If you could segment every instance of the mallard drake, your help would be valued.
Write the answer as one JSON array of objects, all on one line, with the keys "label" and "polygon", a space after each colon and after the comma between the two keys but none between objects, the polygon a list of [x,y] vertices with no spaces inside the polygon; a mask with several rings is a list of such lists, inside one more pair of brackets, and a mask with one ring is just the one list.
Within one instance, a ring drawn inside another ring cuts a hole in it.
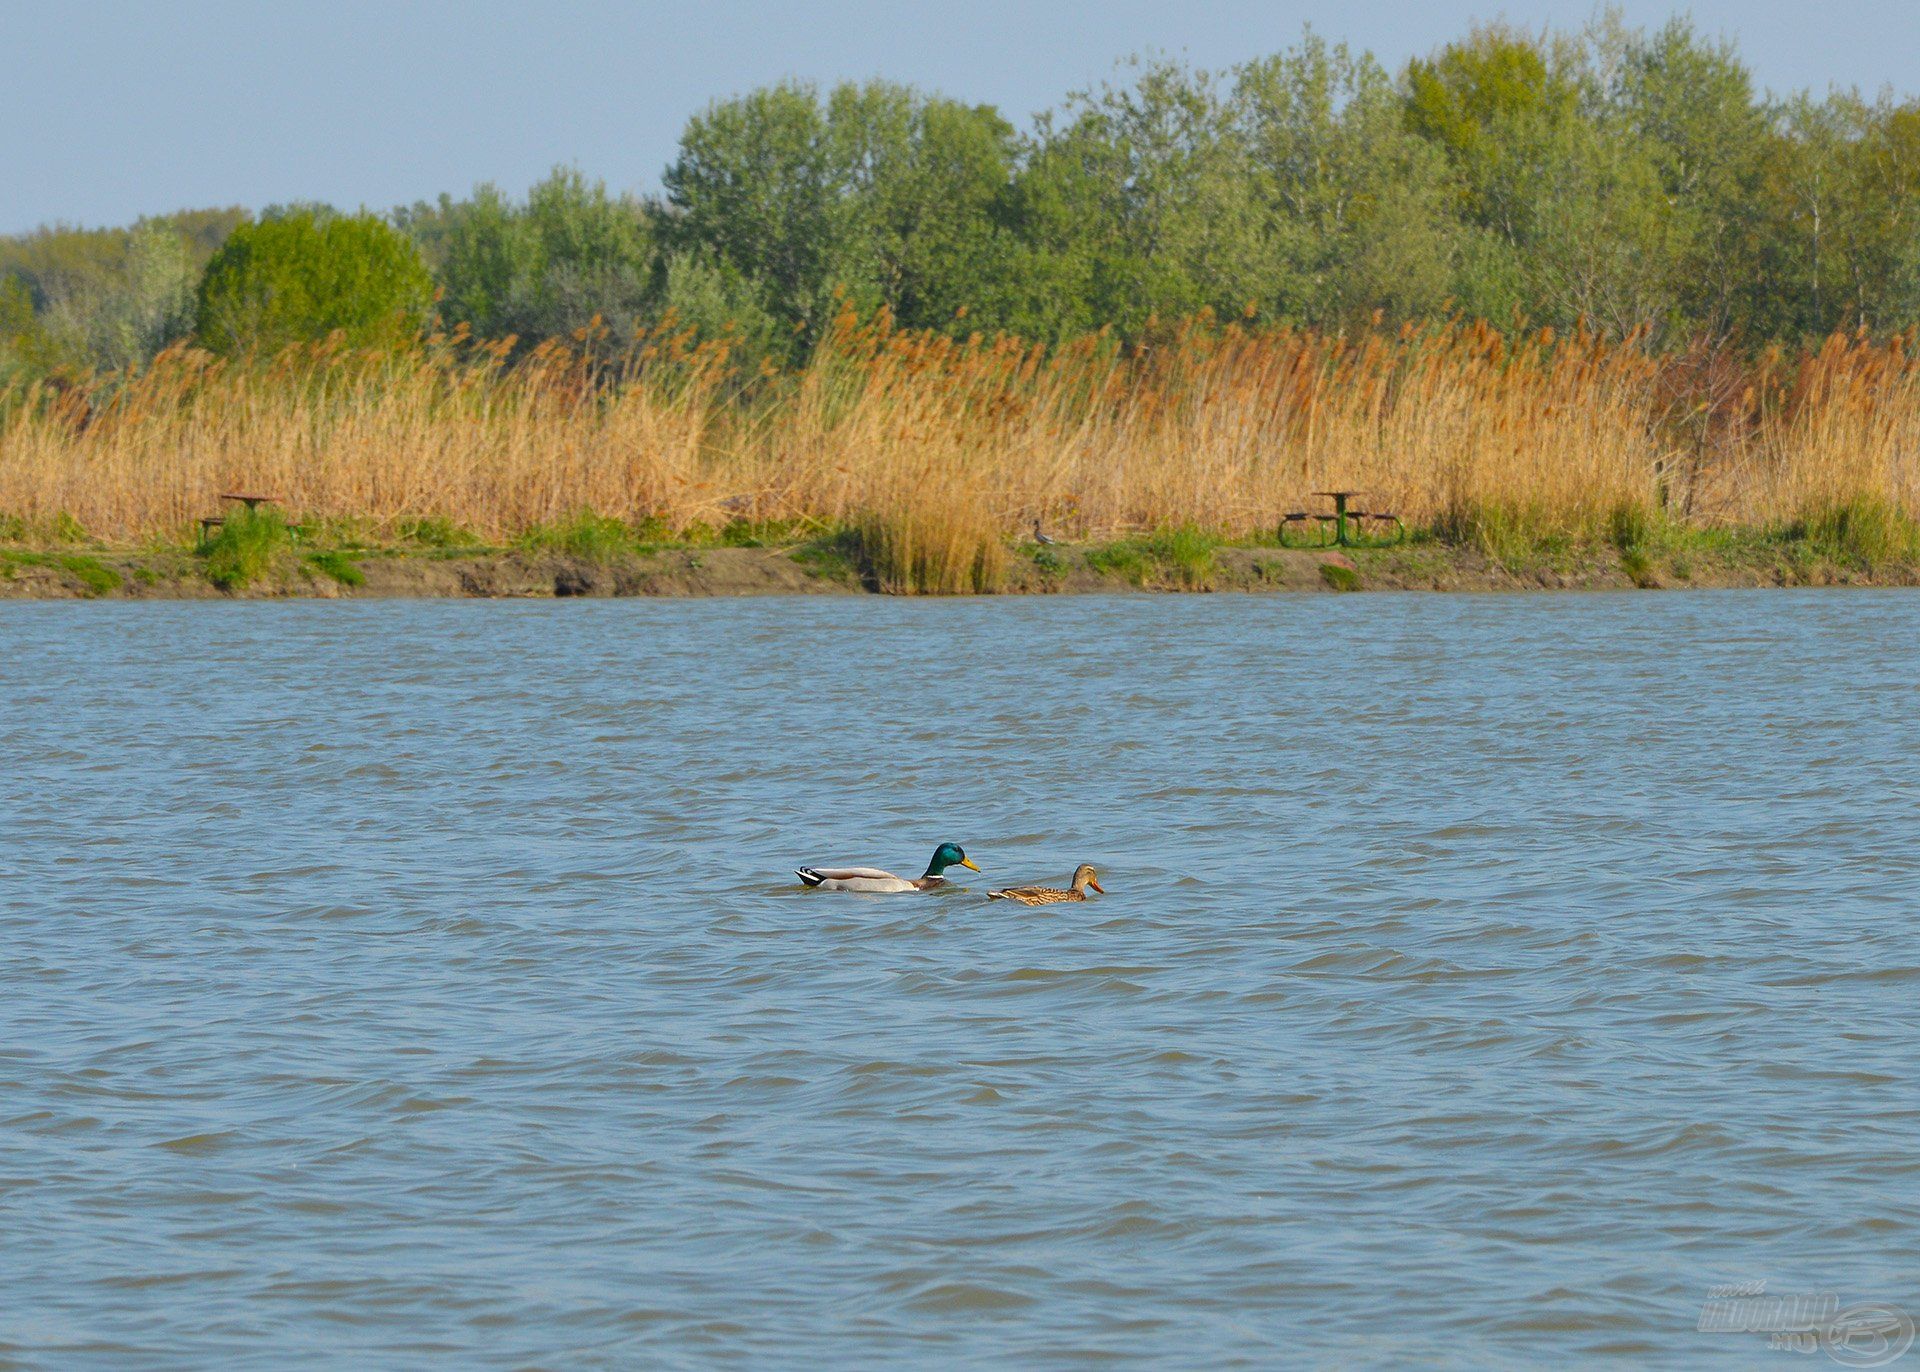
[{"label": "mallard drake", "polygon": [[1032,906],[1068,901],[1083,901],[1087,899],[1086,890],[1089,886],[1098,893],[1105,894],[1097,879],[1096,871],[1090,864],[1081,864],[1074,872],[1069,889],[1064,889],[1036,886],[1012,888],[989,892],[989,899],[1004,899]]},{"label": "mallard drake", "polygon": [[959,845],[947,841],[936,849],[923,876],[915,880],[909,880],[881,869],[870,867],[853,867],[837,868],[805,866],[795,870],[802,882],[810,888],[877,893],[889,893],[932,890],[948,883],[943,873],[949,867],[957,865],[976,872],[980,870],[967,856]]}]

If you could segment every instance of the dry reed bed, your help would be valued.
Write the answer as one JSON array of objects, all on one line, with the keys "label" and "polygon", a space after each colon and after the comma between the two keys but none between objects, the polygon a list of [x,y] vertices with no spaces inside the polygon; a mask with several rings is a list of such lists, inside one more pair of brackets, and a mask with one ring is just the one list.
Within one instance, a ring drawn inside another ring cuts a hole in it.
[{"label": "dry reed bed", "polygon": [[0,391],[0,514],[46,529],[65,516],[108,543],[181,538],[227,489],[265,490],[305,518],[360,518],[379,531],[433,516],[500,540],[583,513],[671,525],[804,518],[862,527],[907,563],[932,560],[961,585],[1036,517],[1070,537],[1187,525],[1232,537],[1271,527],[1284,511],[1322,508],[1311,493],[1334,486],[1365,490],[1368,503],[1457,537],[1511,528],[1532,535],[1595,535],[1621,507],[1667,507],[1691,522],[1762,524],[1865,498],[1920,516],[1920,374],[1906,341],[1836,337],[1816,351],[1743,360],[1711,347],[1666,355],[1584,334],[1512,338],[1478,324],[1335,335],[1190,323],[1133,348],[1099,335],[1047,349],[1008,339],[960,341],[845,316],[802,370],[737,377],[724,346],[662,330],[610,366],[583,347],[546,345],[509,365],[507,347],[440,338],[404,355],[367,356],[324,345],[245,366],[174,348],[141,372]]}]

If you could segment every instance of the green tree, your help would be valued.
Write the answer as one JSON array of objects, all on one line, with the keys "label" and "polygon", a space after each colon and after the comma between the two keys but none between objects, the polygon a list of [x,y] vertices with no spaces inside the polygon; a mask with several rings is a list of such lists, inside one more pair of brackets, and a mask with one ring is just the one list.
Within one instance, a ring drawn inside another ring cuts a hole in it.
[{"label": "green tree", "polygon": [[1479,28],[1466,40],[1447,45],[1432,59],[1411,61],[1406,74],[1406,119],[1411,129],[1444,151],[1459,178],[1462,203],[1470,217],[1517,249],[1533,232],[1538,208],[1533,179],[1541,169],[1554,131],[1577,115],[1580,92],[1561,52],[1506,28]]},{"label": "green tree", "polygon": [[322,338],[338,332],[355,347],[393,346],[415,337],[432,308],[433,283],[414,243],[402,233],[369,213],[320,219],[309,209],[237,228],[207,266],[197,293],[197,333],[203,345],[221,353],[244,354]]},{"label": "green tree", "polygon": [[1433,59],[1410,62],[1404,80],[1406,126],[1443,153],[1451,170],[1459,214],[1466,228],[1454,285],[1459,299],[1470,314],[1503,321],[1531,302],[1527,255],[1538,225],[1540,187],[1556,131],[1576,115],[1580,91],[1544,44],[1505,28],[1479,28],[1466,40],[1445,46]]},{"label": "green tree", "polygon": [[658,303],[663,319],[670,315],[675,322],[696,328],[703,338],[729,338],[744,357],[754,359],[780,354],[783,342],[781,323],[764,309],[755,285],[725,263],[716,262],[691,249],[668,253],[662,265],[662,280]]},{"label": "green tree", "polygon": [[1889,93],[1870,104],[1851,94],[1837,98],[1848,121],[1845,204],[1836,232],[1844,261],[1847,319],[1840,321],[1853,327],[1888,332],[1910,329],[1920,322],[1920,101],[1896,102]]},{"label": "green tree", "polygon": [[651,213],[637,199],[610,195],[603,183],[589,181],[575,169],[558,168],[530,190],[525,204],[515,204],[494,186],[483,184],[463,203],[443,196],[437,206],[418,205],[395,216],[398,223],[417,241],[443,289],[441,314],[448,324],[466,323],[477,336],[495,338],[511,335],[530,340],[568,336],[600,319],[614,340],[623,341],[651,314],[658,291],[658,264]]},{"label": "green tree", "polygon": [[1747,311],[1766,336],[1785,337],[1828,333],[1842,322],[1849,277],[1841,250],[1840,225],[1849,176],[1847,112],[1835,101],[1817,101],[1804,93],[1778,105],[1762,178],[1764,225],[1761,236],[1759,271],[1747,294]]},{"label": "green tree", "polygon": [[1502,320],[1517,306],[1538,322],[1570,324],[1583,319],[1623,332],[1644,324],[1675,322],[1674,275],[1670,268],[1672,202],[1661,194],[1658,170],[1647,143],[1617,113],[1612,93],[1624,35],[1606,23],[1583,38],[1535,39],[1506,28],[1484,28],[1407,69],[1405,110],[1408,126],[1444,152],[1456,178],[1461,212],[1473,231],[1456,282],[1460,300],[1474,314]]},{"label": "green tree", "polygon": [[851,180],[860,258],[882,300],[909,327],[958,328],[961,311],[982,307],[1006,246],[995,219],[1012,178],[1017,146],[1013,128],[993,108],[927,98],[901,87],[872,83],[863,87],[840,87],[829,101],[829,125],[854,171]]},{"label": "green tree", "polygon": [[1645,149],[1662,194],[1672,209],[1672,239],[1662,256],[1674,280],[1677,307],[1692,329],[1720,336],[1735,328],[1742,295],[1754,280],[1760,182],[1768,147],[1767,114],[1755,101],[1751,77],[1729,43],[1708,43],[1697,36],[1688,20],[1676,18],[1651,35],[1629,35],[1612,98],[1621,120]]},{"label": "green tree", "polygon": [[15,274],[0,274],[0,385],[10,381],[20,374],[31,374],[43,369],[42,349],[45,345],[44,333],[39,327],[31,294],[24,280]]},{"label": "green tree", "polygon": [[694,251],[756,286],[764,311],[788,324],[802,345],[816,337],[843,296],[863,311],[885,303],[910,325],[949,326],[960,306],[977,304],[999,250],[994,214],[1012,172],[1013,130],[990,109],[934,98],[889,82],[837,86],[824,101],[813,86],[789,82],[716,104],[690,122],[664,179],[673,213],[668,233],[677,249]]},{"label": "green tree", "polygon": [[1308,33],[1296,48],[1236,70],[1232,118],[1246,149],[1275,262],[1267,296],[1261,302],[1271,317],[1325,325],[1361,318],[1378,309],[1396,320],[1415,317],[1440,309],[1449,289],[1458,235],[1450,210],[1446,160],[1433,146],[1406,130],[1394,84],[1377,62]]},{"label": "green tree", "polygon": [[35,370],[113,368],[140,364],[191,329],[193,288],[209,249],[202,248],[238,211],[204,211],[140,220],[130,229],[76,230],[56,227],[0,242],[0,279],[14,282],[32,309],[32,329],[15,333],[15,357],[30,358]]},{"label": "green tree", "polygon": [[600,317],[616,340],[627,339],[646,316],[652,299],[655,247],[650,219],[642,204],[628,197],[612,197],[601,182],[590,183],[576,170],[558,169],[529,192],[524,222],[533,250],[534,273],[520,281],[511,299],[510,322],[520,331],[549,336],[572,333]]},{"label": "green tree", "polygon": [[540,271],[533,240],[521,211],[495,185],[481,184],[465,202],[443,194],[436,205],[421,204],[396,213],[395,222],[414,239],[440,287],[442,316],[449,325],[466,323],[475,335],[491,339],[513,331],[511,324],[515,300]]},{"label": "green tree", "polygon": [[669,201],[678,213],[673,231],[677,244],[702,249],[761,285],[769,312],[807,333],[817,330],[830,312],[833,287],[862,287],[854,208],[849,193],[849,171],[828,139],[826,113],[813,86],[788,82],[714,105],[690,121],[682,136],[677,159],[663,175]]},{"label": "green tree", "polygon": [[189,240],[167,227],[145,222],[130,233],[118,288],[101,295],[75,323],[95,364],[122,368],[143,362],[167,344],[185,336],[192,328],[195,275]]},{"label": "green tree", "polygon": [[1557,126],[1538,153],[1531,232],[1522,246],[1521,263],[1531,313],[1541,321],[1566,326],[1582,321],[1622,334],[1645,325],[1662,326],[1678,323],[1671,265],[1671,204],[1662,198],[1646,149],[1613,125],[1579,118]]},{"label": "green tree", "polygon": [[1008,318],[1020,331],[1055,336],[1111,325],[1126,333],[1138,332],[1152,319],[1182,316],[1203,308],[1234,316],[1271,295],[1275,260],[1251,174],[1246,144],[1213,76],[1169,62],[1138,63],[1135,81],[1073,96],[1061,112],[1040,119],[1019,176],[1008,195],[1005,221],[1020,243],[1010,268]]}]

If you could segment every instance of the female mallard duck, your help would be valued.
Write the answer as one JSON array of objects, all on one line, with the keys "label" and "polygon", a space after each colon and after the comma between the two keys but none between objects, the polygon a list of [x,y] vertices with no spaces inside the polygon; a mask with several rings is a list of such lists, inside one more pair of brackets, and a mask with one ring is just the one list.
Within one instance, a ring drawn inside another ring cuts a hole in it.
[{"label": "female mallard duck", "polygon": [[1069,890],[1037,886],[1013,888],[989,892],[989,899],[1006,899],[1025,905],[1034,906],[1067,901],[1085,901],[1088,887],[1104,895],[1104,890],[1100,885],[1094,868],[1088,864],[1082,864],[1074,871]]},{"label": "female mallard duck", "polygon": [[805,885],[811,888],[877,893],[889,893],[932,890],[948,883],[943,873],[950,866],[959,865],[976,872],[980,870],[966,855],[959,845],[947,841],[937,848],[923,877],[911,881],[878,868],[864,867],[832,868],[806,866],[797,869],[797,874]]}]

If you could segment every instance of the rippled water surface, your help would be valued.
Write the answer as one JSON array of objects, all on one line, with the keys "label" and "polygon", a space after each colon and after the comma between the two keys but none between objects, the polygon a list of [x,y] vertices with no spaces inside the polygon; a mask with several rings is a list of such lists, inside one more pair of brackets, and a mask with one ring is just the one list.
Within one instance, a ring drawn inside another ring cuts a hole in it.
[{"label": "rippled water surface", "polygon": [[[1710,1286],[1734,1281],[1920,1307],[1920,849],[1919,594],[1733,592],[1629,596],[1242,598],[0,606],[0,1365],[510,1366],[995,1364],[1312,1365],[1774,1365],[1761,1337],[1696,1331]],[[800,862],[872,862],[916,875],[939,840],[958,840],[986,871],[962,891],[876,898],[800,890]],[[1062,880],[1080,860],[1099,867],[1107,897],[1032,911],[983,900],[988,883]]]}]

